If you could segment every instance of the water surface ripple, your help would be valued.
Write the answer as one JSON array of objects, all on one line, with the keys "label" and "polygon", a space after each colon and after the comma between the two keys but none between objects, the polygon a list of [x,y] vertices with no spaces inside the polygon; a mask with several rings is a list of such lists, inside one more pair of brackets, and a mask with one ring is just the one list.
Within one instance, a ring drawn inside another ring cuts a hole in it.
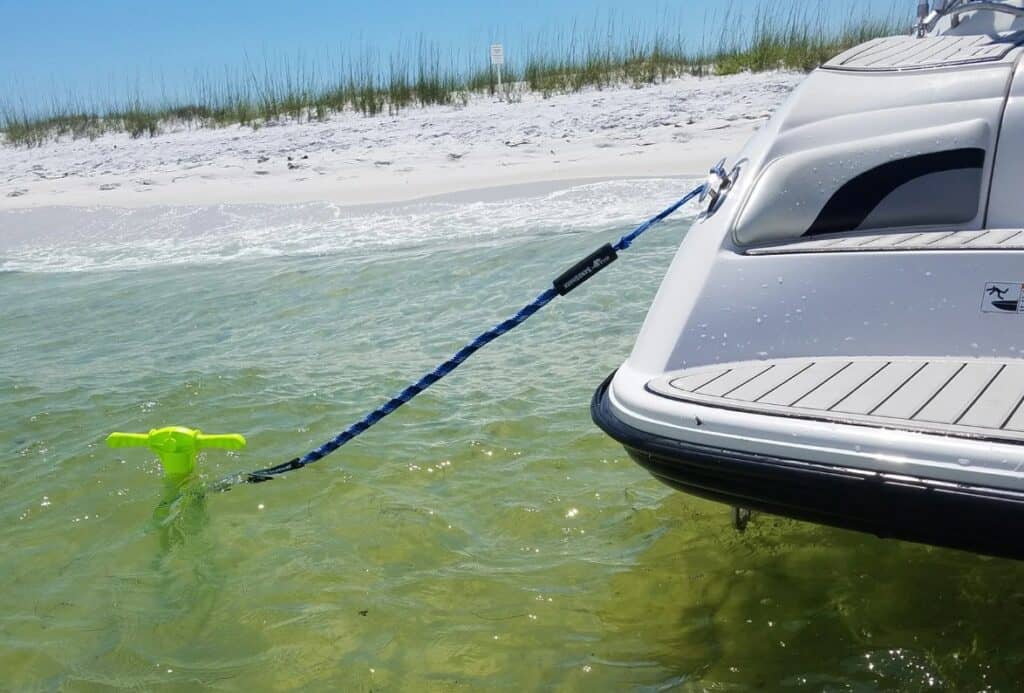
[{"label": "water surface ripple", "polygon": [[106,432],[178,424],[246,434],[251,446],[240,454],[211,453],[200,462],[208,478],[284,461],[315,446],[528,299],[566,266],[689,188],[683,180],[596,185],[522,200],[440,205],[358,215],[309,209],[306,220],[256,227],[253,210],[167,211],[168,218],[229,217],[220,236],[187,226],[172,241],[116,217],[124,236],[101,238],[92,226],[74,235],[73,214],[55,213],[68,227],[33,234],[17,226],[0,252],[0,501],[0,665],[4,686],[17,690],[144,688],[428,690],[496,688],[740,690],[1015,689],[1024,670],[1024,570],[1016,563],[882,540],[761,515],[742,536],[730,529],[728,509],[669,491],[650,479],[590,423],[587,406],[593,389],[625,357],[687,222],[679,219],[648,236],[605,274],[472,359],[461,371],[334,456],[286,479],[205,497],[196,489],[178,498],[163,485],[156,463],[141,451],[110,451],[101,446]]}]

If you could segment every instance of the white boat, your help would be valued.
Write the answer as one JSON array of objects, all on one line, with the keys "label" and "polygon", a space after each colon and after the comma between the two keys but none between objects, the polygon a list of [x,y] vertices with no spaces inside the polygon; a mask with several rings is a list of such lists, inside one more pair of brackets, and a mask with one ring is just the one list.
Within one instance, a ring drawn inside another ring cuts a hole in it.
[{"label": "white boat", "polygon": [[846,51],[812,73],[731,164],[712,175],[701,215],[681,244],[629,357],[597,391],[591,408],[595,421],[656,477],[678,489],[732,505],[890,537],[1024,559],[1024,165],[1024,2],[948,1],[919,6],[919,22],[910,35],[876,39]]}]

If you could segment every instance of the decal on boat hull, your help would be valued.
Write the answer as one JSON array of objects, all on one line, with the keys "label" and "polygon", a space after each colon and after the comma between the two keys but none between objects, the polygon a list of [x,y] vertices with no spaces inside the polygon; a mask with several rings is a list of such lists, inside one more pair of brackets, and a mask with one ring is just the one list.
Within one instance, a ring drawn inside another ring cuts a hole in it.
[{"label": "decal on boat hull", "polygon": [[1024,304],[1021,300],[1024,286],[1020,283],[991,282],[986,284],[983,294],[981,310],[987,313],[1006,313],[1021,314],[1024,310]]}]

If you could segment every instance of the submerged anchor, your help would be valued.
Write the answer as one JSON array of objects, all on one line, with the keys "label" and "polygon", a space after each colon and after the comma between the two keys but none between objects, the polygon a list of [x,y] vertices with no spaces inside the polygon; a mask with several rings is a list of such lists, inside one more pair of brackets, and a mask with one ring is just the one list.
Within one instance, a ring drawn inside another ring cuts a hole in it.
[{"label": "submerged anchor", "polygon": [[199,430],[183,427],[174,426],[150,430],[148,434],[115,432],[110,434],[105,441],[110,448],[147,447],[158,456],[167,477],[183,477],[189,475],[194,471],[198,452],[202,449],[240,450],[247,444],[245,438],[239,434],[204,434]]}]

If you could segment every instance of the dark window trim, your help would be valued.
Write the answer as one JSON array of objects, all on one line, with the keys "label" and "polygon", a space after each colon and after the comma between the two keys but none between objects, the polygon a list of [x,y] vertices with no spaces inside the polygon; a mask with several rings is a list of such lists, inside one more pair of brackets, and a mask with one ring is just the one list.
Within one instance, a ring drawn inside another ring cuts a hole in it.
[{"label": "dark window trim", "polygon": [[858,175],[847,182],[832,195],[808,230],[802,235],[809,236],[856,231],[880,203],[898,188],[920,177],[946,171],[984,168],[985,150],[981,148],[959,148],[909,157],[886,163]]}]

